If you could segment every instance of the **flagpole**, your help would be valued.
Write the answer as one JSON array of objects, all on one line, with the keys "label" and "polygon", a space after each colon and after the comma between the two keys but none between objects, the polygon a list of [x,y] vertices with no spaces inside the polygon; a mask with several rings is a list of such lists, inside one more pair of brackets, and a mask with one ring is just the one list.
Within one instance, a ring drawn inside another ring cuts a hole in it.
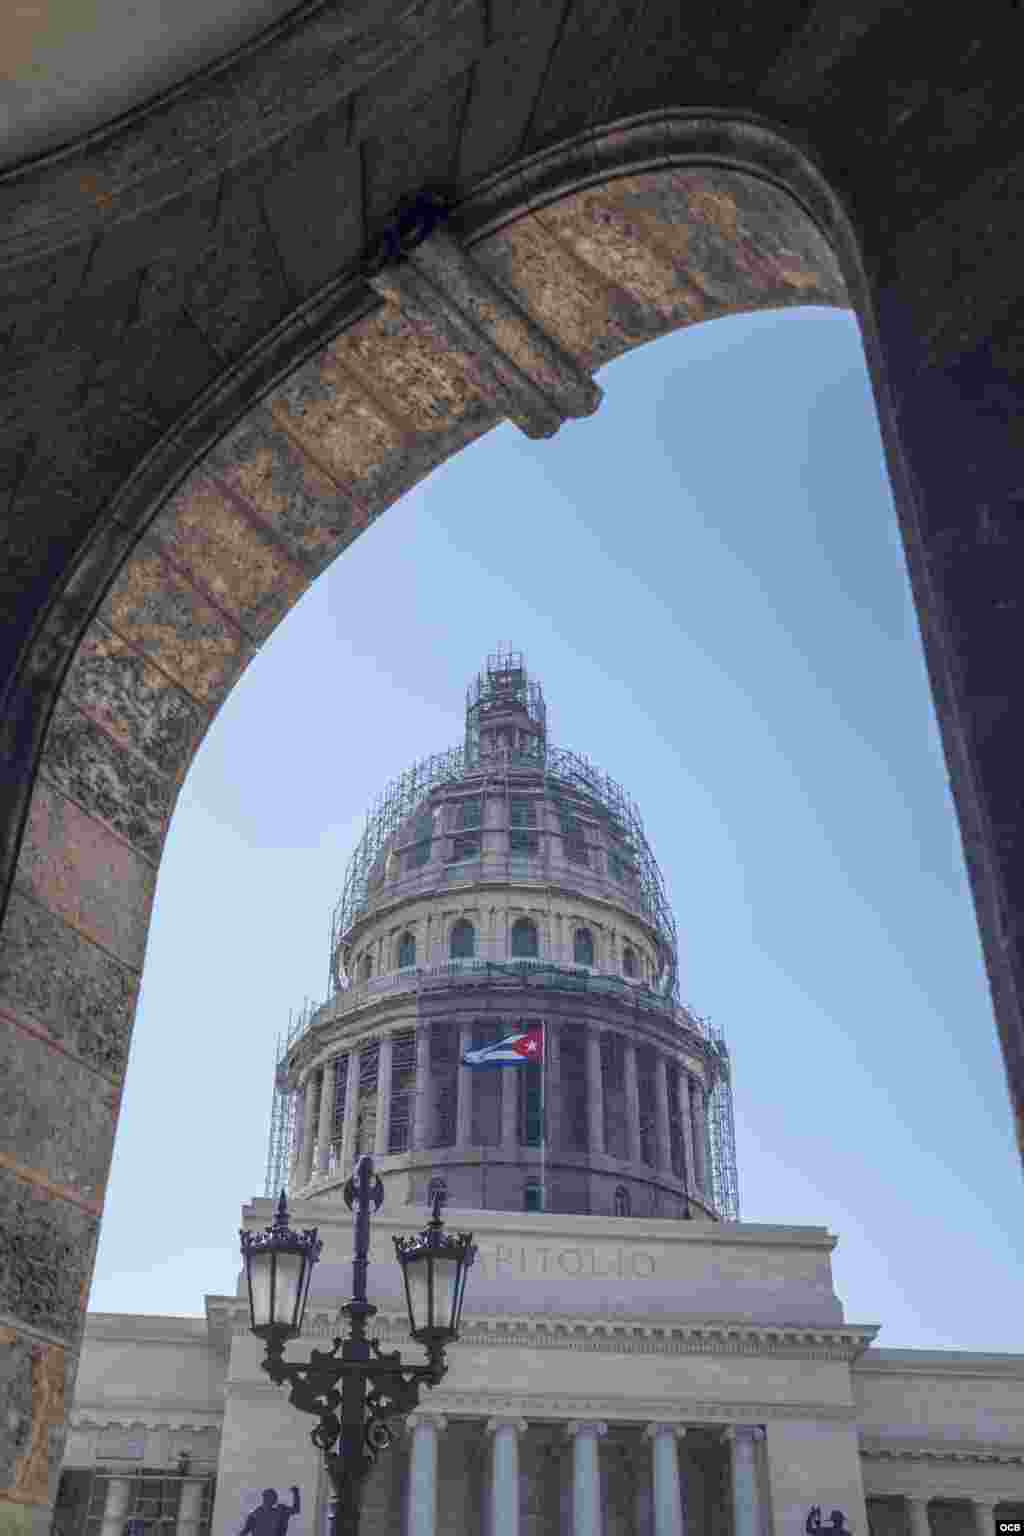
[{"label": "flagpole", "polygon": [[540,1110],[541,1118],[541,1211],[546,1213],[545,1153],[546,1147],[545,1092],[546,1060],[546,1024],[543,1018],[541,1022],[542,1040],[541,1073]]}]

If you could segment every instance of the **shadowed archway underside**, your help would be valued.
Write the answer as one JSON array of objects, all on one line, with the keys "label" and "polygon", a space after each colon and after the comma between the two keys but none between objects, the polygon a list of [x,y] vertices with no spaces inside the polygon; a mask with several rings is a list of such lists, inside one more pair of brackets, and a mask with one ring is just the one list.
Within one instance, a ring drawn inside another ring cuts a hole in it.
[{"label": "shadowed archway underside", "polygon": [[[1001,181],[977,193],[985,133],[948,127],[940,186],[928,94],[878,97],[875,23],[820,7],[766,8],[760,30],[696,37],[674,5],[392,4],[304,6],[302,20],[97,137],[0,180],[8,302],[0,321],[13,387],[0,420],[9,506],[3,740],[10,770],[0,792],[2,1107],[0,1138],[0,1404],[11,1432],[0,1443],[0,1533],[49,1526],[160,854],[175,798],[207,725],[249,660],[313,579],[381,512],[440,463],[505,419],[537,438],[599,407],[594,371],[628,349],[685,325],[743,310],[805,304],[852,305],[865,337],[1011,1077],[1019,1060],[1013,811],[1020,795],[1004,772],[1017,692],[1012,561],[1020,530],[998,514],[1015,479],[1004,430],[1014,396],[1012,355],[991,356],[994,319],[1011,324],[1015,290],[998,256]],[[451,216],[398,263],[363,261],[401,196],[433,187],[447,194]],[[985,67],[993,124],[1012,96],[985,49]],[[959,33],[934,68],[968,69]],[[985,510],[964,531],[951,506]]]}]

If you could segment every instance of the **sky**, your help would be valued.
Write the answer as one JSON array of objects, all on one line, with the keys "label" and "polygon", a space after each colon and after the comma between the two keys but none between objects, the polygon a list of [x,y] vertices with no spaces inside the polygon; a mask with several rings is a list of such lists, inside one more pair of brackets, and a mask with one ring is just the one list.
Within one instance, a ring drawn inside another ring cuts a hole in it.
[{"label": "sky", "polygon": [[880,1324],[879,1347],[1022,1352],[1020,1171],[977,930],[858,330],[851,314],[818,308],[730,317],[661,338],[601,369],[605,400],[597,414],[537,443],[505,424],[448,462],[383,515],[310,589],[249,666],[208,733],[179,797],[163,856],[89,1310],[202,1316],[205,1294],[235,1294],[241,1204],[263,1195],[277,1037],[304,1001],[327,995],[330,918],[350,852],[378,790],[416,759],[461,741],[466,684],[499,643],[520,649],[546,694],[550,740],[587,754],[637,800],[677,918],[682,999],[725,1031],[732,1058],[741,1216],[744,1221],[825,1226],[838,1237],[832,1274],[849,1323]]}]

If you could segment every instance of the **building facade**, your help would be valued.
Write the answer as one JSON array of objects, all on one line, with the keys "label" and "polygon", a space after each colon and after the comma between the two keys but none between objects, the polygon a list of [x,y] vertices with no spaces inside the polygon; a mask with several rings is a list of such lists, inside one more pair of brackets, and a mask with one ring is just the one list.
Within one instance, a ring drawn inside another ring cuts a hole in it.
[{"label": "building facade", "polygon": [[[366,1492],[365,1536],[801,1536],[811,1507],[842,1510],[853,1536],[989,1536],[1024,1516],[1024,1357],[876,1350],[877,1326],[846,1323],[830,1274],[834,1238],[822,1229],[740,1223],[728,1053],[720,1034],[681,1002],[679,944],[663,881],[633,802],[585,758],[549,744],[544,696],[517,652],[493,654],[469,689],[463,745],[416,764],[380,796],[349,865],[332,927],[330,995],[291,1028],[277,1059],[265,1196],[242,1211],[247,1230],[269,1225],[272,1193],[287,1186],[293,1226],[317,1225],[325,1248],[313,1276],[305,1335],[330,1338],[351,1288],[352,1224],[340,1191],[359,1154],[372,1151],[386,1194],[373,1229],[369,1284],[380,1342],[413,1360],[392,1237],[417,1232],[437,1190],[479,1246],[449,1371],[376,1464]],[[261,1536],[257,1512],[272,1488],[275,1536],[328,1536],[332,1510],[312,1426],[262,1374],[240,1281],[236,1297],[206,1296],[206,1319],[89,1316],[56,1519],[62,1536]],[[461,1066],[463,1054],[534,1025],[543,1030],[544,1063],[486,1072]]]}]

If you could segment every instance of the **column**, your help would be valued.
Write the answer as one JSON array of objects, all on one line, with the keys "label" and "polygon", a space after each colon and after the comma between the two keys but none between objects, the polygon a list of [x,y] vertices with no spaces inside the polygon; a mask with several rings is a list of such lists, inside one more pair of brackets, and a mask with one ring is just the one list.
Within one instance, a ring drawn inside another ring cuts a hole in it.
[{"label": "column", "polygon": [[319,1119],[317,1132],[318,1166],[317,1170],[320,1175],[325,1175],[329,1172],[330,1146],[333,1129],[333,1122],[336,1075],[336,1060],[332,1058],[323,1068]]},{"label": "column", "polygon": [[300,1188],[308,1184],[312,1176],[313,1151],[316,1120],[314,1115],[317,1074],[315,1070],[310,1070],[306,1078],[303,1115],[303,1134],[298,1181]]},{"label": "column", "polygon": [[472,1081],[473,1069],[461,1065],[463,1053],[472,1048],[472,1022],[463,1020],[460,1024],[458,1041],[459,1061],[457,1076],[457,1106],[456,1145],[459,1148],[472,1146]]},{"label": "column", "polygon": [[976,1536],[995,1536],[995,1506],[1003,1500],[996,1498],[991,1498],[980,1496],[971,1499],[972,1515]]},{"label": "column", "polygon": [[660,1172],[671,1175],[672,1170],[671,1142],[667,1066],[667,1059],[660,1050],[656,1050],[655,1061],[656,1154],[656,1163]]},{"label": "column", "polygon": [[185,1478],[182,1483],[179,1507],[174,1536],[197,1536],[199,1526],[205,1478]]},{"label": "column", "polygon": [[733,1536],[761,1536],[761,1517],[756,1459],[756,1442],[764,1438],[764,1428],[751,1426],[735,1425],[726,1430],[725,1437],[732,1445]]},{"label": "column", "polygon": [[290,1195],[298,1186],[298,1177],[301,1160],[301,1151],[303,1135],[303,1119],[305,1099],[301,1090],[293,1089],[294,1119],[292,1133],[292,1140],[288,1180],[288,1190]]},{"label": "column", "polygon": [[[562,1107],[559,1026],[548,1019],[544,1026],[544,1037],[547,1060],[543,1063],[545,1120],[544,1132],[546,1152],[550,1154],[557,1152],[561,1144],[561,1119]],[[545,1210],[551,1208],[546,1199]]]},{"label": "column", "polygon": [[492,1472],[490,1536],[519,1536],[519,1492],[518,1435],[527,1429],[527,1420],[515,1417],[498,1417],[486,1421],[485,1432],[494,1436]]},{"label": "column", "polygon": [[624,1079],[627,1131],[627,1156],[630,1162],[635,1164],[640,1162],[639,1104],[635,1042],[627,1037],[623,1041]]},{"label": "column", "polygon": [[338,1172],[345,1179],[352,1175],[353,1171],[359,1088],[359,1051],[351,1050],[348,1057],[342,1140],[339,1156]]},{"label": "column", "polygon": [[691,1097],[692,1134],[694,1157],[694,1179],[699,1193],[707,1199],[710,1195],[706,1151],[705,1099],[703,1085],[695,1079],[690,1080]]},{"label": "column", "polygon": [[375,1128],[374,1155],[378,1159],[388,1154],[392,1069],[392,1037],[386,1034],[379,1042],[376,1115]]},{"label": "column", "polygon": [[930,1526],[928,1514],[928,1498],[911,1498],[907,1497],[906,1504],[910,1536],[930,1536]]},{"label": "column", "polygon": [[685,1166],[686,1186],[688,1191],[695,1190],[695,1167],[693,1130],[689,1087],[690,1078],[685,1066],[681,1064],[678,1081],[679,1091],[679,1109],[681,1121]]},{"label": "column", "polygon": [[438,1433],[446,1427],[447,1421],[444,1416],[434,1413],[421,1415],[417,1413],[408,1417],[405,1423],[412,1434],[412,1444],[410,1457],[407,1530],[408,1536],[435,1536],[437,1521],[437,1491]]},{"label": "column", "polygon": [[[654,1509],[654,1536],[684,1536],[682,1493],[676,1441],[685,1434],[685,1428],[675,1424],[655,1422],[646,1426],[644,1433],[652,1442],[653,1505]],[[733,1536],[741,1536],[737,1530]]]},{"label": "column", "polygon": [[598,1536],[603,1529],[602,1518],[598,1442],[607,1432],[607,1423],[572,1421],[567,1426],[566,1433],[573,1441],[573,1472],[572,1527],[573,1536]]},{"label": "column", "polygon": [[124,1524],[128,1516],[131,1496],[132,1481],[131,1477],[115,1476],[109,1479],[100,1536],[121,1536]]},{"label": "column", "polygon": [[601,1031],[596,1025],[588,1024],[586,1046],[589,1154],[603,1154],[605,1150],[604,1131],[603,1088],[601,1057]]},{"label": "column", "polygon": [[416,1057],[414,1103],[414,1121],[412,1131],[412,1149],[417,1152],[430,1148],[433,1135],[430,1066],[430,1030],[428,1021],[422,1020],[416,1025]]}]

